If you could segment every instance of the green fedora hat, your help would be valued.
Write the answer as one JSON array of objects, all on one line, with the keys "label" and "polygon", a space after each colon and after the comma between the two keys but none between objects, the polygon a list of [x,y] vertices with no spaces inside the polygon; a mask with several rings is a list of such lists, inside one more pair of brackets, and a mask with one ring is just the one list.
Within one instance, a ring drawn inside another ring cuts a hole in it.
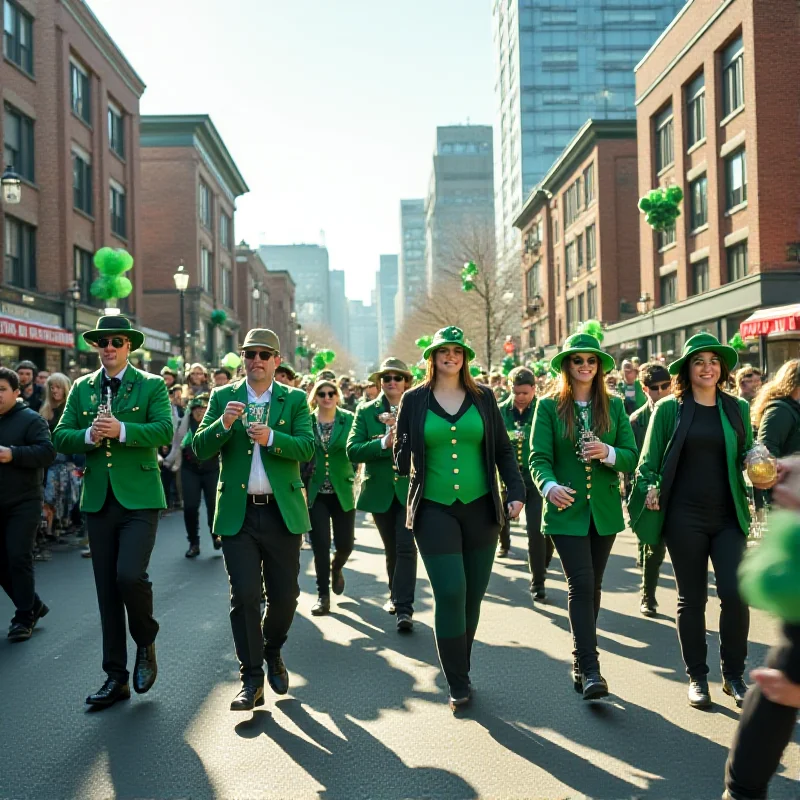
[{"label": "green fedora hat", "polygon": [[738,354],[732,346],[722,344],[716,337],[709,333],[703,332],[690,337],[685,343],[681,357],[669,365],[669,374],[674,375],[679,373],[685,361],[697,352],[709,351],[720,355],[730,370],[738,363]]},{"label": "green fedora hat", "polygon": [[380,368],[369,376],[368,381],[376,385],[380,384],[383,375],[390,372],[402,374],[409,382],[413,380],[413,376],[405,363],[400,359],[393,357],[388,357],[381,363]]},{"label": "green fedora hat", "polygon": [[82,334],[84,341],[91,344],[96,344],[100,338],[109,338],[117,335],[126,337],[130,340],[132,352],[139,349],[144,342],[145,337],[143,333],[133,328],[129,319],[121,314],[111,316],[102,316],[98,319],[95,329],[86,331]]},{"label": "green fedora hat", "polygon": [[468,361],[472,361],[475,357],[475,352],[467,342],[463,331],[459,328],[455,326],[448,326],[437,331],[435,334],[431,343],[423,352],[423,359],[427,360],[430,355],[437,349],[446,345],[456,345],[462,347],[468,356]]},{"label": "green fedora hat", "polygon": [[599,359],[604,372],[612,371],[616,367],[615,362],[611,355],[603,351],[597,338],[587,333],[576,333],[566,338],[561,351],[551,359],[550,367],[557,372],[561,370],[561,365],[564,359],[576,353],[588,353],[595,354]]},{"label": "green fedora hat", "polygon": [[276,353],[280,354],[280,343],[279,338],[275,332],[269,329],[255,328],[248,331],[240,349],[244,350],[253,347],[262,347],[271,350]]}]

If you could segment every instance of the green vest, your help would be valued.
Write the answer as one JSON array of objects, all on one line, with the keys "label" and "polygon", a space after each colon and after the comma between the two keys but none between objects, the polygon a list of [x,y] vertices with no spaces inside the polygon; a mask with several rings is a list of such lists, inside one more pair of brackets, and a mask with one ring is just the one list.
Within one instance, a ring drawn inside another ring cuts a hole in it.
[{"label": "green vest", "polygon": [[424,426],[425,460],[424,498],[445,505],[452,505],[457,499],[466,504],[486,495],[491,489],[483,458],[484,424],[477,407],[473,405],[457,422],[453,423],[430,410],[426,414]]},{"label": "green vest", "polygon": [[518,424],[514,416],[514,398],[513,393],[506,401],[499,405],[499,409],[514,450],[520,471],[526,486],[533,485],[529,468],[530,446],[530,437],[537,400],[535,396],[530,405],[526,423]]}]

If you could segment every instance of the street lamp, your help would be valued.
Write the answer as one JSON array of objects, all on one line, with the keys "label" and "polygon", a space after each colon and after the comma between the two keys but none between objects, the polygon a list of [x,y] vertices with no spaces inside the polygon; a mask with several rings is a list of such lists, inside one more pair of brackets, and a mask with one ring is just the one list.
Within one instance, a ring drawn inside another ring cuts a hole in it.
[{"label": "street lamp", "polygon": [[2,185],[2,193],[4,205],[18,205],[21,201],[21,181],[20,176],[16,173],[11,165],[8,165],[0,178],[0,185]]},{"label": "street lamp", "polygon": [[179,326],[180,348],[180,355],[185,369],[186,360],[185,355],[185,293],[188,287],[189,281],[189,276],[184,267],[182,260],[173,278],[176,288],[179,293],[180,305]]},{"label": "street lamp", "polygon": [[73,280],[70,284],[67,290],[67,295],[71,302],[72,309],[73,345],[73,354],[72,365],[77,366],[79,353],[77,320],[78,312],[78,305],[81,299],[81,287],[77,280]]}]

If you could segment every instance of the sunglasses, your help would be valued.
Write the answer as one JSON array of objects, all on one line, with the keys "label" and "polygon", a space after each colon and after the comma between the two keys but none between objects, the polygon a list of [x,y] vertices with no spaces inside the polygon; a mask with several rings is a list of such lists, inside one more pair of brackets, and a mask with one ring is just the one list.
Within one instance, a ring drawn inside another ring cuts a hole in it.
[{"label": "sunglasses", "polygon": [[588,357],[585,361],[581,356],[573,356],[571,359],[571,363],[576,366],[581,366],[585,363],[589,365],[596,365],[598,362],[596,357],[592,356]]},{"label": "sunglasses", "polygon": [[245,359],[251,361],[257,359],[263,361],[269,361],[275,354],[271,352],[265,351],[258,351],[245,350],[243,353]]},{"label": "sunglasses", "polygon": [[110,343],[114,348],[118,349],[124,346],[124,345],[128,340],[119,336],[109,338],[105,337],[97,340],[97,344],[99,348],[105,349]]},{"label": "sunglasses", "polygon": [[332,391],[318,391],[316,395],[319,398],[333,398],[336,396],[336,392]]},{"label": "sunglasses", "polygon": [[398,383],[402,382],[405,380],[403,376],[393,375],[388,374],[382,376],[382,382],[385,383],[395,382]]},{"label": "sunglasses", "polygon": [[668,382],[663,382],[659,383],[651,384],[646,387],[649,390],[666,391],[671,388],[671,382],[667,381]]}]

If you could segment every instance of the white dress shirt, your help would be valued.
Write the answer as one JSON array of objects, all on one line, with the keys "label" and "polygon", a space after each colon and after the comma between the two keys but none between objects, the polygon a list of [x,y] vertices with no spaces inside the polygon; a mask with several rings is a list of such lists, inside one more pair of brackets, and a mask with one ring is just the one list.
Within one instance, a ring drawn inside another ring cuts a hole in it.
[{"label": "white dress shirt", "polygon": [[[91,427],[86,429],[85,438],[85,443],[88,445],[95,445],[99,446],[99,442],[97,443],[93,442],[91,436]],[[126,431],[124,423],[120,422],[120,431],[118,439],[121,443],[125,443],[126,439]],[[115,377],[119,379],[121,383],[128,366],[127,364]],[[101,378],[101,386],[104,378],[111,379],[103,367]]]}]

